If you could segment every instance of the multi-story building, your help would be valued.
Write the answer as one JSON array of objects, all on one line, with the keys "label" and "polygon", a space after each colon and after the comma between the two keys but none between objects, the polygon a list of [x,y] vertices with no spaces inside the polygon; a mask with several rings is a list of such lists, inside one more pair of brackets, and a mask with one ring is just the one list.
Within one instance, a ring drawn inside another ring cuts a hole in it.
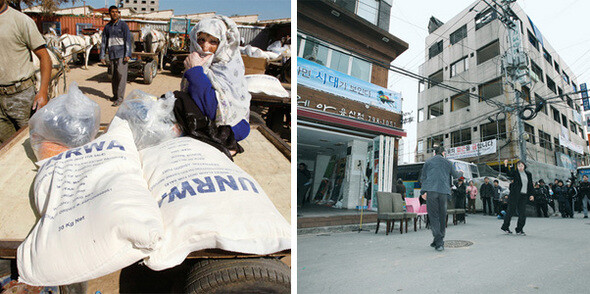
[{"label": "multi-story building", "polygon": [[[420,83],[418,96],[417,161],[423,161],[432,156],[432,147],[443,144],[446,148],[467,146],[461,150],[469,150],[471,144],[497,139],[496,152],[485,155],[472,155],[462,160],[485,163],[491,166],[497,165],[499,160],[514,159],[519,156],[518,138],[519,134],[515,115],[507,114],[489,101],[496,101],[505,104],[515,104],[515,94],[502,67],[502,58],[509,45],[507,28],[502,24],[495,10],[482,1],[476,1],[445,24],[433,17],[429,25],[429,34],[426,39],[425,61],[419,68],[420,75],[430,78],[431,83]],[[512,8],[519,20],[522,46],[528,57],[529,83],[521,86],[517,83],[525,104],[532,107],[543,98],[549,103],[532,119],[524,121],[527,158],[535,162],[566,167],[587,163],[588,148],[583,123],[581,102],[578,94],[571,94],[581,89],[575,75],[534,23],[518,5],[512,4]],[[438,87],[439,82],[459,89],[459,92]]]},{"label": "multi-story building", "polygon": [[313,173],[311,187],[304,196],[298,193],[298,204],[305,200],[312,202],[322,201],[352,209],[360,205],[363,195],[370,200],[373,191],[392,191],[392,184],[397,163],[397,148],[399,139],[406,134],[401,128],[401,94],[387,89],[389,63],[408,48],[408,44],[388,32],[392,0],[307,0],[298,2],[298,87],[297,92],[298,142],[297,163],[306,163]]},{"label": "multi-story building", "polygon": [[136,13],[144,13],[158,11],[159,9],[159,0],[117,0],[117,6],[127,8],[134,9]]}]

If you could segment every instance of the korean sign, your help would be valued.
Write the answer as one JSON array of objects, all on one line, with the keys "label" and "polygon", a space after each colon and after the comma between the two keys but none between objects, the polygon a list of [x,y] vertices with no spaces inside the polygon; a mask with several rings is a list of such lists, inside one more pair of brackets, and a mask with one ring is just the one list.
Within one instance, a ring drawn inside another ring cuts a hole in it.
[{"label": "korean sign", "polygon": [[494,154],[496,151],[496,139],[486,141],[457,147],[447,149],[446,159],[452,159],[475,157],[490,154]]}]

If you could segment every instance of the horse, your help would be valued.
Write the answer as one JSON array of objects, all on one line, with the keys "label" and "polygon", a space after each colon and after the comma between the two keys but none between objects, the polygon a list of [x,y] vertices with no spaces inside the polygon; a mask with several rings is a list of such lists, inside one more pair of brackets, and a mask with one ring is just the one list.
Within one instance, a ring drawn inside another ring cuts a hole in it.
[{"label": "horse", "polygon": [[[48,99],[54,98],[58,93],[58,88],[59,78],[63,77],[64,84],[64,88],[63,92],[67,91],[66,90],[66,86],[65,63],[63,57],[52,47],[46,47],[52,63],[52,68],[50,78],[48,93]],[[33,63],[36,70],[35,72],[36,80],[36,87],[37,91],[39,90],[41,81],[40,70],[40,62],[38,58],[35,54],[32,54],[33,59]]]},{"label": "horse", "polygon": [[141,34],[140,39],[144,42],[145,46],[145,52],[150,53],[158,53],[158,60],[161,71],[163,68],[163,58],[166,53],[167,47],[167,36],[161,31],[154,29],[153,30],[150,26],[146,26],[141,29]]},{"label": "horse", "polygon": [[73,54],[84,53],[85,59],[85,64],[84,69],[87,69],[87,66],[90,52],[93,46],[101,44],[101,33],[97,32],[91,36],[81,36],[65,34],[61,36],[58,40],[58,47],[61,51],[61,55],[68,61],[72,58]]},{"label": "horse", "polygon": [[47,44],[47,47],[51,47],[56,48],[58,45],[58,38],[59,38],[56,32],[53,28],[49,28],[49,32],[43,35],[44,38]]}]

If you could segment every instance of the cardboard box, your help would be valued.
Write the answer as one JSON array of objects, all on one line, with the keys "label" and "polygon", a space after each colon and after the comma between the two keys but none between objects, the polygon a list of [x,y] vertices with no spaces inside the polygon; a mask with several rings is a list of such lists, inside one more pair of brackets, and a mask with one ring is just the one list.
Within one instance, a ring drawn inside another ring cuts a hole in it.
[{"label": "cardboard box", "polygon": [[253,74],[264,74],[266,70],[266,68],[268,64],[267,60],[264,58],[260,58],[250,57],[246,55],[242,55],[242,57],[245,67],[245,73],[246,75]]}]

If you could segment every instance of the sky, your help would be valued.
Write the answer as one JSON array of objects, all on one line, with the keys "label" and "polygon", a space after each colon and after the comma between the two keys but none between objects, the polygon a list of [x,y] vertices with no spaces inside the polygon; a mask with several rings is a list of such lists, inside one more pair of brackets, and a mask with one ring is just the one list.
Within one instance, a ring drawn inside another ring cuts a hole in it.
[{"label": "sky", "polygon": [[[585,28],[588,27],[587,20],[590,9],[590,1],[574,0],[555,1],[549,0],[518,0],[517,4],[524,10],[539,29],[543,36],[552,46],[569,67],[577,78],[578,84],[590,81],[590,36]],[[473,4],[476,0],[455,0],[451,1],[429,0],[420,1],[418,8],[415,1],[400,1],[394,0],[391,12],[390,33],[409,43],[409,49],[400,55],[392,64],[405,68],[418,74],[418,68],[425,60],[425,39],[428,34],[427,27],[430,17],[434,16],[445,23],[466,8]],[[418,82],[414,79],[407,78],[390,72],[388,85],[389,89],[402,92],[403,98],[402,108],[404,112],[412,112],[415,121],[404,126],[408,136],[404,139],[403,162],[414,162],[416,142],[416,132]]]},{"label": "sky", "polygon": [[[242,15],[258,14],[260,20],[276,19],[281,18],[287,18],[291,17],[291,0],[211,0],[207,1],[197,0],[159,0],[159,9],[164,10],[173,9],[175,15],[208,12],[217,12],[217,14],[221,14],[229,16],[237,14]],[[85,3],[95,8],[105,7],[105,0],[89,0]],[[116,0],[106,0],[107,6],[116,4]],[[77,1],[75,6],[83,5],[81,1]],[[70,4],[63,7],[68,7],[73,6]]]}]

